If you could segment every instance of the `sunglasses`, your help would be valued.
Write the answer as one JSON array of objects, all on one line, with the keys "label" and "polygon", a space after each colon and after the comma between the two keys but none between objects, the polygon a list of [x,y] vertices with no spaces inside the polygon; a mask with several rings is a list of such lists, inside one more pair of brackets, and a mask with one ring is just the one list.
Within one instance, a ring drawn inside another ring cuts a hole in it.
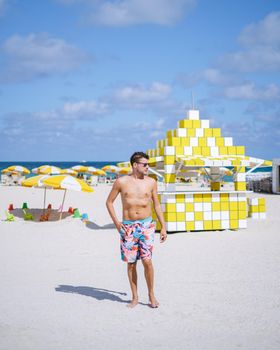
[{"label": "sunglasses", "polygon": [[144,167],[148,167],[150,165],[148,163],[138,162],[136,163],[139,164],[140,164]]}]

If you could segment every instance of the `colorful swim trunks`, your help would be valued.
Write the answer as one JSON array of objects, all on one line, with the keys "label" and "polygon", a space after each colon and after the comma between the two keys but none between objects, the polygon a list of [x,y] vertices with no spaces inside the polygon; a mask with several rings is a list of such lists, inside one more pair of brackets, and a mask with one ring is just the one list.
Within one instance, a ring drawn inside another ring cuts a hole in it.
[{"label": "colorful swim trunks", "polygon": [[124,220],[123,223],[124,229],[121,229],[120,234],[121,238],[120,239],[121,257],[124,262],[133,263],[140,259],[151,259],[154,241],[155,225],[151,217],[145,219],[141,220],[132,221]]}]

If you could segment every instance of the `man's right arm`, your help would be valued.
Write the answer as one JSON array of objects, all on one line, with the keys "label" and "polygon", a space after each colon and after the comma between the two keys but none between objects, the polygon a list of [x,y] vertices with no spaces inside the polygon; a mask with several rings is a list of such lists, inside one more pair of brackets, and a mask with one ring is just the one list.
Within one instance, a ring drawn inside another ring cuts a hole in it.
[{"label": "man's right arm", "polygon": [[113,203],[120,192],[121,191],[121,187],[119,179],[117,179],[114,183],[114,184],[110,193],[107,199],[106,204],[107,209],[118,231],[120,231],[122,226],[122,224],[118,219],[115,212],[114,208]]}]

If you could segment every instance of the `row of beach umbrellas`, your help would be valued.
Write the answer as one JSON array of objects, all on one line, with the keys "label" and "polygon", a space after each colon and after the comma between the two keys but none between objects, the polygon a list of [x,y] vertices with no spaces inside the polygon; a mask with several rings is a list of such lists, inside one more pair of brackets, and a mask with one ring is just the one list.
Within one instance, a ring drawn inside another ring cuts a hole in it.
[{"label": "row of beach umbrellas", "polygon": [[[107,165],[100,169],[96,168],[92,166],[77,165],[67,169],[62,169],[58,167],[54,166],[47,165],[43,165],[37,168],[33,168],[31,171],[35,174],[50,175],[67,174],[75,176],[79,173],[87,173],[92,175],[101,176],[106,176],[106,173],[124,174],[128,174],[132,171],[130,167],[118,167],[114,165]],[[2,174],[8,173],[17,174],[17,173],[25,175],[30,174],[30,170],[22,166],[14,165],[2,170]]]}]

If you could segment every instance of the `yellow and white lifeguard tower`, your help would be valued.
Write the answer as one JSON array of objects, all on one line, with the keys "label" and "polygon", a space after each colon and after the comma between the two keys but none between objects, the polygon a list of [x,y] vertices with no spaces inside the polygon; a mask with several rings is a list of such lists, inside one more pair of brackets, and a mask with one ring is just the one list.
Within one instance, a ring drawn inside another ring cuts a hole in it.
[{"label": "yellow and white lifeguard tower", "polygon": [[[211,128],[209,120],[199,118],[199,110],[189,110],[185,119],[179,121],[176,129],[167,131],[166,138],[158,141],[155,149],[151,149],[146,152],[150,157],[150,171],[163,179],[163,186],[159,191],[159,197],[166,223],[168,232],[181,231],[238,229],[247,228],[247,217],[265,218],[265,202],[263,198],[258,198],[247,200],[246,181],[246,167],[248,173],[259,167],[271,166],[273,162],[246,156],[244,146],[234,146],[232,137],[222,137],[220,128]],[[176,177],[185,172],[196,171],[202,168],[208,174],[210,181],[210,188],[192,189],[191,187],[183,190],[176,182]],[[231,190],[221,188],[222,175],[221,168],[232,167],[234,186]]]}]

